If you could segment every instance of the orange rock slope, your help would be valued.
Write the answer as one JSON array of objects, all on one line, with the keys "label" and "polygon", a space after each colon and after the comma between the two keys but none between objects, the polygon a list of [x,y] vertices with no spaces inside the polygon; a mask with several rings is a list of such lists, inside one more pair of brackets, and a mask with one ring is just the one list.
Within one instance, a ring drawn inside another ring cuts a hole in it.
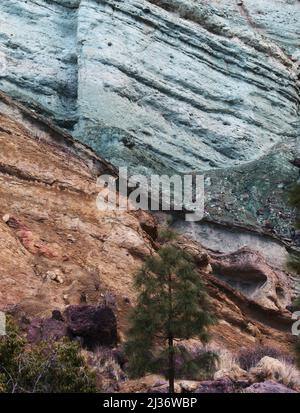
[{"label": "orange rock slope", "polygon": [[[102,212],[97,210],[96,203],[97,191],[96,176],[110,166],[91,155],[88,160],[83,157],[85,148],[81,147],[78,152],[82,157],[73,154],[64,141],[62,146],[58,141],[47,142],[40,129],[33,121],[29,130],[21,124],[1,113],[0,120],[0,250],[0,307],[5,308],[17,304],[31,315],[42,315],[54,308],[62,309],[65,305],[83,302],[96,303],[108,298],[110,292],[121,300],[132,297],[131,278],[132,274],[141,263],[144,256],[150,254],[152,250],[150,238],[142,229],[138,219],[131,213]],[[47,128],[47,133],[55,135],[51,128]]]}]

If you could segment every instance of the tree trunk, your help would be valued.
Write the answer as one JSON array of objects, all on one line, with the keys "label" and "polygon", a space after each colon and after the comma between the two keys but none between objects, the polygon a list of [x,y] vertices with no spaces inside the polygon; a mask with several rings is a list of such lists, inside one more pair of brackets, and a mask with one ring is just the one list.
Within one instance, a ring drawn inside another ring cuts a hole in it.
[{"label": "tree trunk", "polygon": [[175,369],[174,362],[175,364],[174,355],[174,348],[173,337],[171,336],[168,338],[169,354],[169,393],[175,393],[174,385],[175,377]]},{"label": "tree trunk", "polygon": [[169,363],[169,367],[168,365],[169,373],[169,393],[175,393],[174,385],[175,377],[175,370],[174,349],[174,344],[172,327],[173,313],[172,292],[172,275],[173,274],[169,273],[168,281],[169,305],[168,326],[168,343]]}]

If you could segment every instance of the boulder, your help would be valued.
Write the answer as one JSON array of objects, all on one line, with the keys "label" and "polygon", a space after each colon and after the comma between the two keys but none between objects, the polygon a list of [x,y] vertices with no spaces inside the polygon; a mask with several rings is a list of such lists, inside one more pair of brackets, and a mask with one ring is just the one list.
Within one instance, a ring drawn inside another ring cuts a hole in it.
[{"label": "boulder", "polygon": [[27,335],[29,342],[33,343],[37,343],[41,341],[58,340],[68,335],[68,330],[66,325],[63,320],[60,312],[56,310],[52,313],[52,317],[46,319],[36,318],[31,321],[27,331]]},{"label": "boulder", "polygon": [[117,342],[117,322],[114,313],[109,307],[103,306],[81,305],[70,305],[65,311],[63,315],[57,310],[53,310],[51,318],[35,318],[30,321],[27,330],[28,340],[33,343],[50,340],[59,340],[64,337],[68,337],[72,339],[79,339],[83,346],[90,350],[94,350],[97,346],[114,346]]},{"label": "boulder", "polygon": [[277,379],[282,376],[282,372],[284,371],[284,365],[278,360],[272,357],[266,356],[265,356],[258,362],[256,366],[250,369],[250,374],[252,378],[252,382],[258,381],[269,380],[267,379],[273,380]]},{"label": "boulder", "polygon": [[196,390],[195,389],[195,393],[234,393],[235,391],[235,387],[233,381],[228,378],[224,378],[217,380],[213,380],[200,382],[200,384]]},{"label": "boulder", "polygon": [[247,372],[239,367],[238,365],[234,365],[229,369],[222,369],[217,371],[214,375],[214,380],[218,380],[223,378],[227,378],[233,381],[242,380],[246,380],[249,378]]},{"label": "boulder", "polygon": [[181,389],[181,392],[184,393],[191,393],[195,392],[195,391],[198,387],[199,386],[199,382],[191,380],[183,380],[178,383]]},{"label": "boulder", "polygon": [[259,362],[254,368],[250,369],[250,375],[252,382],[268,380],[272,380],[283,383],[285,385],[289,385],[292,387],[300,387],[300,373],[296,368],[289,364],[271,357],[265,356]]},{"label": "boulder", "polygon": [[[152,387],[147,390],[147,393],[169,393],[169,386],[168,382],[161,380],[156,383]],[[174,387],[175,393],[181,393],[181,388],[179,384],[175,383]]]},{"label": "boulder", "polygon": [[274,382],[276,381],[271,381],[267,381],[259,383],[255,383],[244,390],[245,393],[298,393],[284,385]]},{"label": "boulder", "polygon": [[65,310],[64,314],[70,336],[74,338],[79,336],[82,340],[82,344],[89,349],[92,350],[99,346],[114,346],[117,342],[117,321],[114,313],[111,308],[104,306],[100,306],[98,307],[90,305],[71,305]]}]

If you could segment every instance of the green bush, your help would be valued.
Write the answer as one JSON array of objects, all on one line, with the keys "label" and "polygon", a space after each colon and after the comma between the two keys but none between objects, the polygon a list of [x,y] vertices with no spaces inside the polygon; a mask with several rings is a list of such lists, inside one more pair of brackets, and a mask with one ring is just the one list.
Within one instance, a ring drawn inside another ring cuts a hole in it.
[{"label": "green bush", "polygon": [[77,343],[66,340],[58,342],[45,342],[35,345],[30,345],[20,334],[12,319],[8,318],[7,323],[7,335],[0,339],[0,392],[27,393],[74,393],[97,392],[96,381],[95,374],[85,365],[84,360],[80,353],[80,349]]}]

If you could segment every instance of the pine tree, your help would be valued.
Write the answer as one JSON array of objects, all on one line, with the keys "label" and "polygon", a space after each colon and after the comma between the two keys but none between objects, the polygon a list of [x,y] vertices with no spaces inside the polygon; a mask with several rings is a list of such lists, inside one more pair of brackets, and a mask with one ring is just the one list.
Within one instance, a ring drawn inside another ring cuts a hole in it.
[{"label": "pine tree", "polygon": [[[296,213],[296,220],[295,224],[297,229],[299,229],[300,227],[300,184],[296,183],[298,184],[294,185],[292,189],[289,194],[289,202],[291,206],[295,207]],[[290,256],[289,263],[289,267],[293,270],[298,274],[300,274],[300,261],[299,254],[291,254]]]},{"label": "pine tree", "polygon": [[157,256],[150,257],[136,275],[135,280],[135,286],[138,292],[137,304],[132,314],[126,350],[129,360],[129,372],[132,377],[141,377],[147,372],[155,372],[163,370],[165,359],[166,363],[165,377],[169,380],[169,392],[174,394],[175,368],[175,353],[176,349],[175,342],[185,339],[197,337],[205,343],[208,339],[207,327],[215,321],[209,310],[209,304],[205,288],[200,275],[197,271],[191,255],[171,245],[167,245],[160,249]]},{"label": "pine tree", "polygon": [[296,360],[299,370],[300,368],[300,342],[299,337],[295,345]]},{"label": "pine tree", "polygon": [[[296,208],[296,226],[299,230],[300,226],[300,184],[298,183],[297,183],[290,192],[289,197],[290,204]],[[299,254],[292,254],[290,258],[289,263],[290,268],[294,270],[299,276],[300,272],[300,259]],[[300,369],[300,339],[298,336],[295,346],[295,350],[297,363]],[[293,302],[294,306],[300,306],[300,297],[299,297]]]}]

